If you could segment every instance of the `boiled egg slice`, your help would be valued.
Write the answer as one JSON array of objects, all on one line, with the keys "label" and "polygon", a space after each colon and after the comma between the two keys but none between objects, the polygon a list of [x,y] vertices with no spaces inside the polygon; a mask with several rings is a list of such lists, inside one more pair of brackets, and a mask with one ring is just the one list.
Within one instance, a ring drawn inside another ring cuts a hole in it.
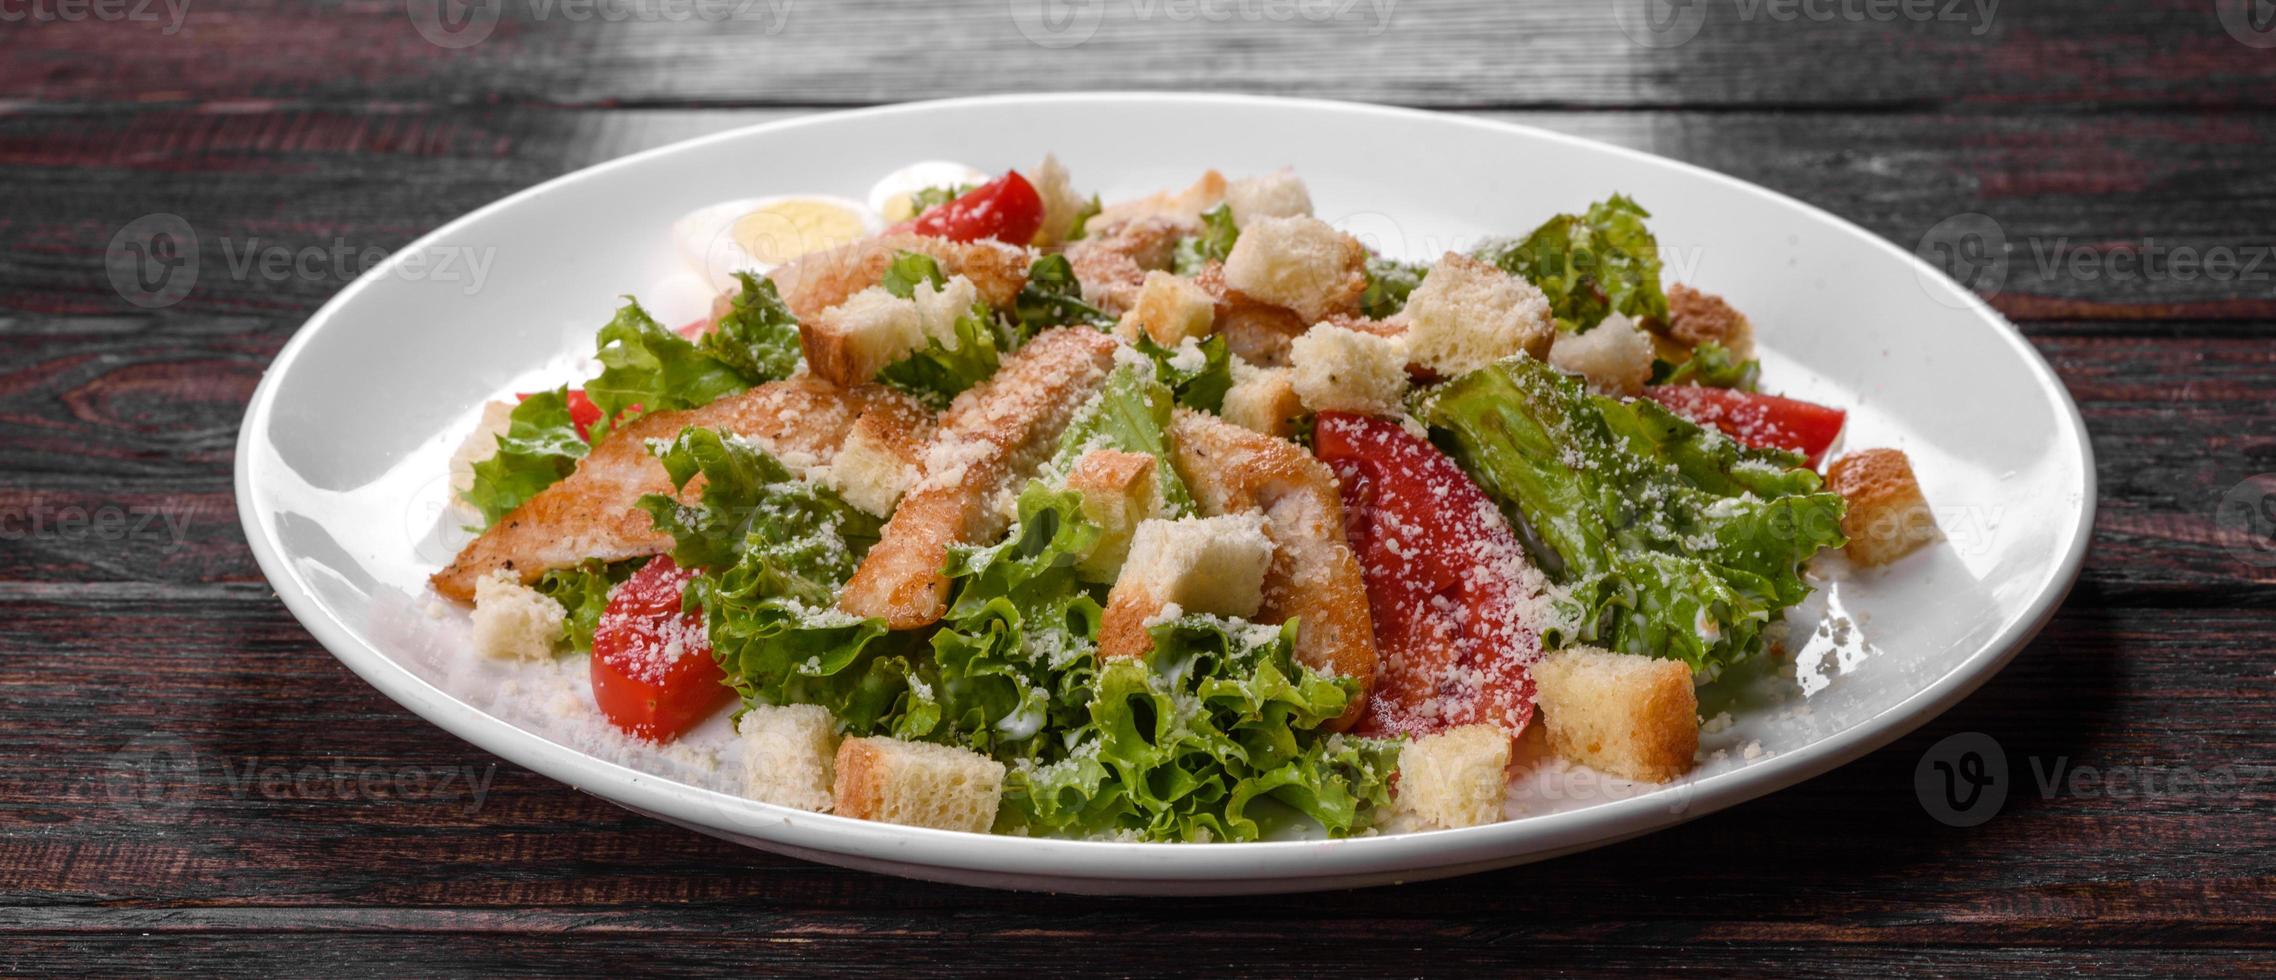
[{"label": "boiled egg slice", "polygon": [[947,161],[921,161],[896,170],[877,182],[868,195],[868,206],[890,223],[902,222],[918,216],[912,196],[918,191],[934,187],[951,187],[986,184],[993,177],[965,164]]},{"label": "boiled egg slice", "polygon": [[847,244],[882,230],[884,223],[874,210],[857,201],[825,195],[791,195],[730,201],[696,210],[676,222],[672,232],[681,255],[718,291],[733,288],[735,271],[762,274],[799,256]]}]

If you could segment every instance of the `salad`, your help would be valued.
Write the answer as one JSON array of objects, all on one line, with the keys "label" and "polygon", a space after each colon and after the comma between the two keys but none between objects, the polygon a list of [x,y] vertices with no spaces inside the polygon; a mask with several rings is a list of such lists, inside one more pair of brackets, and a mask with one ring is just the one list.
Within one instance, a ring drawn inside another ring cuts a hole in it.
[{"label": "salad", "polygon": [[1055,158],[992,177],[955,163],[922,162],[886,178],[866,202],[801,195],[729,202],[693,213],[674,227],[684,257],[718,292],[709,317],[673,328],[629,298],[598,331],[592,376],[490,405],[454,461],[454,496],[477,533],[431,585],[472,609],[474,646],[486,657],[588,663],[594,709],[627,737],[667,744],[716,714],[732,713],[748,796],[784,806],[949,830],[1147,841],[1243,841],[1302,824],[1334,836],[1502,820],[1516,739],[1535,731],[1555,756],[1635,781],[1666,781],[1691,769],[1698,746],[1697,685],[1777,652],[1773,626],[1809,593],[1803,566],[1831,548],[1864,565],[1892,562],[1937,536],[1907,460],[1889,449],[1832,455],[1844,411],[1766,393],[1749,320],[1717,295],[1664,281],[1649,211],[1618,193],[1513,236],[1420,262],[1378,254],[1315,216],[1306,186],[1289,170],[1231,181],[1211,170],[1191,186],[1110,204],[1080,192]]}]

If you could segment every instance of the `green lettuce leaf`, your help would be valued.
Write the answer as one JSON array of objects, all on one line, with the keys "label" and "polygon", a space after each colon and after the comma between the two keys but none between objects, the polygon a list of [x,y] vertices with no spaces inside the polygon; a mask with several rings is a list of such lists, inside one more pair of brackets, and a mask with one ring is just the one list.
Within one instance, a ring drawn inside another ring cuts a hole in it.
[{"label": "green lettuce leaf", "polygon": [[1403,310],[1408,298],[1427,275],[1430,266],[1371,255],[1366,264],[1368,283],[1361,301],[1363,313],[1371,319],[1386,319]]},{"label": "green lettuce leaf", "polygon": [[574,652],[591,653],[593,634],[614,587],[628,578],[642,563],[636,560],[607,563],[597,560],[588,560],[575,566],[547,571],[535,585],[535,589],[563,606],[567,613],[564,629],[566,643]]},{"label": "green lettuce leaf", "polygon": [[1066,256],[1053,253],[1032,262],[1027,281],[1016,299],[1012,326],[1018,342],[1022,343],[1046,329],[1063,325],[1082,324],[1105,329],[1115,325],[1115,318],[1083,300],[1081,287]]},{"label": "green lettuce leaf", "polygon": [[880,285],[895,296],[904,299],[913,299],[917,284],[930,283],[936,290],[946,286],[947,278],[933,257],[919,252],[901,251],[889,263],[880,281]]},{"label": "green lettuce leaf", "polygon": [[512,409],[509,431],[497,437],[496,453],[472,466],[472,482],[461,498],[481,512],[485,528],[549,486],[569,475],[590,447],[576,432],[567,404],[566,386],[525,398]]},{"label": "green lettuce leaf", "polygon": [[1201,214],[1203,229],[1201,234],[1184,238],[1176,245],[1172,258],[1172,269],[1178,275],[1192,277],[1210,262],[1224,262],[1239,239],[1239,231],[1229,207],[1221,204]]},{"label": "green lettuce leaf", "polygon": [[804,365],[798,321],[784,304],[773,282],[744,272],[736,273],[741,288],[731,299],[732,309],[718,320],[714,330],[704,335],[698,345],[702,352],[730,366],[745,383],[752,385],[789,378]]},{"label": "green lettuce leaf", "polygon": [[1669,312],[1660,281],[1660,261],[1656,239],[1642,222],[1650,214],[1625,195],[1614,194],[1609,200],[1592,204],[1583,215],[1557,214],[1523,239],[1490,243],[1477,251],[1478,257],[1534,284],[1546,294],[1560,330],[1577,332],[1591,329],[1615,311],[1640,321],[1664,322]]},{"label": "green lettuce leaf", "polygon": [[941,337],[928,337],[926,345],[879,370],[879,381],[907,392],[937,408],[943,407],[958,394],[994,375],[1000,364],[998,339],[985,305],[976,302],[971,310],[957,318],[954,325],[955,343],[945,343]]},{"label": "green lettuce leaf", "polygon": [[691,408],[746,390],[755,382],[740,374],[734,366],[657,323],[636,301],[629,298],[613,319],[597,333],[597,357],[604,371],[584,387],[587,394],[602,411],[603,419],[621,423],[635,407],[646,413]]},{"label": "green lettuce leaf", "polygon": [[1759,380],[1760,365],[1758,360],[1737,360],[1730,351],[1717,342],[1707,340],[1693,349],[1691,357],[1679,364],[1654,359],[1652,385],[1680,385],[1685,384],[1756,391]]},{"label": "green lettuce leaf", "polygon": [[1065,241],[1074,241],[1086,237],[1088,232],[1087,223],[1103,211],[1102,199],[1095,193],[1077,213]]},{"label": "green lettuce leaf", "polygon": [[1316,734],[1319,726],[1340,715],[1357,688],[1355,682],[1314,672],[1293,659],[1295,624],[1267,627],[1213,617],[1186,616],[1154,626],[1151,654],[1101,665],[1091,684],[1085,722],[1062,759],[1017,765],[1007,777],[1005,824],[1032,832],[1087,835],[1130,834],[1149,841],[1255,841],[1268,829],[1252,806],[1261,797],[1305,815],[1339,837],[1368,827],[1387,802],[1399,744]]},{"label": "green lettuce leaf", "polygon": [[1420,414],[1446,449],[1499,501],[1542,569],[1570,592],[1558,625],[1543,632],[1553,646],[1585,641],[1620,651],[1684,660],[1705,679],[1762,651],[1762,629],[1809,592],[1799,573],[1801,564],[1823,548],[1840,545],[1844,505],[1794,453],[1752,449],[1676,416],[1650,400],[1624,401],[1588,393],[1582,384],[1529,357],[1513,357],[1452,381],[1425,399]]},{"label": "green lettuce leaf", "polygon": [[914,213],[920,215],[933,208],[950,202],[977,188],[976,184],[958,184],[923,188],[911,193],[911,200]]},{"label": "green lettuce leaf", "polygon": [[1200,358],[1197,364],[1191,355],[1180,355],[1185,345],[1174,348],[1163,346],[1141,331],[1134,347],[1155,362],[1158,377],[1171,388],[1177,404],[1214,413],[1220,412],[1226,394],[1234,384],[1229,349],[1223,335],[1215,334],[1195,342]]}]

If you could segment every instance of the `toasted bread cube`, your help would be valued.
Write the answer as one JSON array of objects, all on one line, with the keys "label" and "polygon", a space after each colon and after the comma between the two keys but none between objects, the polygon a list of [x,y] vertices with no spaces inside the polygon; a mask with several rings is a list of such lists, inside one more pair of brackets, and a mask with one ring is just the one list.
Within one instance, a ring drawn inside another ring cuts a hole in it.
[{"label": "toasted bread cube", "polygon": [[960,275],[949,278],[943,286],[936,288],[929,282],[920,282],[914,287],[912,299],[918,313],[920,333],[925,337],[940,341],[945,348],[954,350],[959,341],[955,326],[957,320],[971,312],[978,301],[978,289],[969,278]]},{"label": "toasted bread cube", "polygon": [[474,646],[482,655],[499,659],[535,661],[552,657],[557,643],[565,636],[566,610],[558,602],[521,583],[511,572],[502,570],[476,581],[472,621]]},{"label": "toasted bread cube", "polygon": [[1233,367],[1234,384],[1226,393],[1220,415],[1227,421],[1256,432],[1280,438],[1289,438],[1306,411],[1294,385],[1295,372],[1289,368],[1256,368],[1243,361],[1235,361]]},{"label": "toasted bread cube", "polygon": [[1289,167],[1272,173],[1234,180],[1226,188],[1225,199],[1237,227],[1246,228],[1259,219],[1313,215],[1313,205],[1305,184]]},{"label": "toasted bread cube", "polygon": [[1083,514],[1102,529],[1102,536],[1093,553],[1076,566],[1078,575],[1092,582],[1114,582],[1128,555],[1133,535],[1141,522],[1158,517],[1161,507],[1158,477],[1159,463],[1152,455],[1101,448],[1085,454],[1075,463],[1067,479],[1067,488],[1081,494]]},{"label": "toasted bread cube", "polygon": [[755,800],[817,812],[828,812],[832,807],[835,758],[839,740],[834,719],[828,710],[816,705],[756,705],[743,714],[736,725],[743,743],[744,795]]},{"label": "toasted bread cube", "polygon": [[898,434],[881,431],[879,424],[865,425],[866,416],[850,430],[829,465],[816,472],[817,481],[836,490],[847,503],[875,516],[890,517],[900,498],[921,474],[915,452]]},{"label": "toasted bread cube", "polygon": [[1835,460],[1828,469],[1826,487],[1840,494],[1848,505],[1841,526],[1849,541],[1844,550],[1855,563],[1870,566],[1887,564],[1942,536],[1905,453],[1892,449],[1871,449],[1849,453]]},{"label": "toasted bread cube", "polygon": [[1538,288],[1486,262],[1450,252],[1444,255],[1410,296],[1402,314],[1408,322],[1409,354],[1413,361],[1446,378],[1459,376],[1521,351],[1545,359],[1556,332],[1548,300]]},{"label": "toasted bread cube", "polygon": [[992,827],[1001,797],[1005,766],[978,752],[938,744],[903,741],[885,737],[865,737],[842,740],[836,754],[833,793],[834,810],[840,815],[908,826],[985,833]]},{"label": "toasted bread cube", "polygon": [[1315,218],[1300,216],[1280,218],[1260,218],[1244,227],[1222,268],[1226,285],[1258,300],[1289,309],[1308,321],[1318,321],[1331,313],[1351,311],[1366,288],[1365,249],[1358,241]]},{"label": "toasted bread cube", "polygon": [[1177,605],[1185,612],[1240,617],[1254,616],[1262,602],[1262,583],[1274,549],[1265,529],[1265,516],[1259,511],[1204,518],[1191,517],[1174,520],[1151,519],[1139,523],[1118,586],[1128,580],[1154,595],[1163,605]]},{"label": "toasted bread cube", "polygon": [[1401,751],[1398,769],[1398,806],[1426,826],[1451,829],[1497,822],[1503,818],[1508,789],[1508,769],[1513,753],[1511,735],[1496,726],[1479,724],[1458,727],[1414,741]]},{"label": "toasted bread cube", "polygon": [[1753,358],[1754,340],[1751,322],[1719,296],[1699,291],[1683,284],[1675,284],[1667,290],[1669,309],[1668,333],[1688,349],[1713,340],[1729,351],[1736,360],[1743,361]]},{"label": "toasted bread cube", "polygon": [[1073,188],[1070,171],[1053,155],[1048,153],[1043,161],[1033,172],[1033,184],[1044,206],[1044,218],[1032,244],[1042,248],[1064,243],[1073,231],[1078,218],[1088,202]]},{"label": "toasted bread cube", "polygon": [[486,403],[474,428],[455,451],[450,461],[450,484],[454,501],[472,489],[474,479],[473,468],[475,464],[490,459],[497,451],[499,438],[507,434],[511,427],[511,414],[515,406],[506,401],[491,401]]},{"label": "toasted bread cube", "polygon": [[852,295],[844,302],[821,312],[801,323],[801,344],[810,370],[818,376],[848,387],[868,382],[884,367],[924,344],[923,320],[915,302],[895,296],[881,287],[870,287]]},{"label": "toasted bread cube", "polygon": [[1126,340],[1134,340],[1141,332],[1163,346],[1175,347],[1188,338],[1204,338],[1213,330],[1217,304],[1211,295],[1191,280],[1164,271],[1148,271],[1133,304],[1117,326],[1117,333]]},{"label": "toasted bread cube", "polygon": [[1651,379],[1654,350],[1650,336],[1625,316],[1616,313],[1608,316],[1591,330],[1578,333],[1559,333],[1553,342],[1548,358],[1550,364],[1568,373],[1581,375],[1597,392],[1623,396],[1637,396]]},{"label": "toasted bread cube", "polygon": [[1320,323],[1292,341],[1290,351],[1294,388],[1302,404],[1313,411],[1343,411],[1375,415],[1394,415],[1400,412],[1409,386],[1406,345],[1403,339],[1362,332],[1329,323]]},{"label": "toasted bread cube", "polygon": [[1680,661],[1580,647],[1551,653],[1531,668],[1550,748],[1566,760],[1638,781],[1665,782],[1690,770],[1698,745],[1697,699],[1690,669]]}]

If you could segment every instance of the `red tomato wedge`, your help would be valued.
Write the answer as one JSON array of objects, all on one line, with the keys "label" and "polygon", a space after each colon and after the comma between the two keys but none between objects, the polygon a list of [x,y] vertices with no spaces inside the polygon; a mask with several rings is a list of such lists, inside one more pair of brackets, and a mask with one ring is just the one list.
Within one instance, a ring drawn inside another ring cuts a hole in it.
[{"label": "red tomato wedge", "polygon": [[1533,716],[1534,686],[1528,669],[1542,654],[1538,636],[1524,615],[1530,571],[1522,546],[1494,503],[1452,459],[1393,420],[1325,411],[1318,416],[1314,451],[1339,475],[1348,536],[1362,564],[1381,663],[1368,713],[1355,729],[1365,734],[1421,736],[1468,724],[1493,724],[1516,736]]},{"label": "red tomato wedge", "polygon": [[1695,386],[1656,386],[1645,388],[1645,396],[1701,425],[1711,425],[1732,438],[1751,447],[1792,450],[1805,456],[1813,468],[1844,427],[1846,414],[1843,410],[1787,398],[1732,389]]},{"label": "red tomato wedge", "polygon": [[992,239],[1020,246],[1029,244],[1043,225],[1044,209],[1040,195],[1025,178],[1015,171],[1008,171],[1005,176],[975,189],[949,202],[936,206],[892,230],[965,242]]},{"label": "red tomato wedge", "polygon": [[607,720],[629,734],[660,742],[670,741],[732,700],[734,695],[712,653],[701,617],[682,610],[682,588],[696,573],[678,566],[669,556],[657,556],[614,590],[594,632],[591,679],[596,702]]}]

